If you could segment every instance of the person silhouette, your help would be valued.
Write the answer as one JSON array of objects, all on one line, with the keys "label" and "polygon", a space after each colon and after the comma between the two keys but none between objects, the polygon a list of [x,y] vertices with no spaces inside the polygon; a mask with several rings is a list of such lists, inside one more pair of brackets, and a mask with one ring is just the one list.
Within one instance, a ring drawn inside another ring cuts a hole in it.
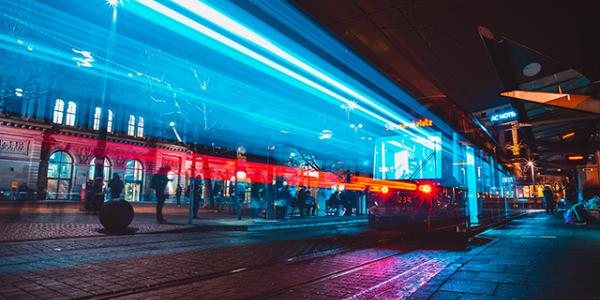
[{"label": "person silhouette", "polygon": [[170,167],[161,167],[158,171],[153,177],[151,183],[151,188],[155,190],[157,200],[156,207],[156,214],[157,222],[162,223],[166,222],[163,216],[162,211],[166,199],[165,190],[166,186],[168,182],[168,178],[167,175],[170,170]]}]

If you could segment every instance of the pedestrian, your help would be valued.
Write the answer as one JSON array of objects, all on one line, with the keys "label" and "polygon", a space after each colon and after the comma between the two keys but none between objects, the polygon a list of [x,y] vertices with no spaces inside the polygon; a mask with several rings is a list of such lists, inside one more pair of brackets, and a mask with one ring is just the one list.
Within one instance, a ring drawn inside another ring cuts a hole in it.
[{"label": "pedestrian", "polygon": [[180,207],[180,204],[182,192],[182,188],[180,184],[178,184],[176,188],[176,202],[178,207]]},{"label": "pedestrian", "polygon": [[[284,219],[286,208],[288,204],[285,189],[287,188],[284,186],[277,188],[276,196],[276,200],[274,201],[275,211],[275,218],[278,219]],[[287,193],[289,194],[289,190]]]},{"label": "pedestrian", "polygon": [[306,204],[308,193],[305,187],[301,186],[299,190],[297,192],[297,204],[300,214],[301,218],[305,216],[306,214]]},{"label": "pedestrian", "polygon": [[571,182],[567,184],[565,194],[565,199],[567,203],[567,207],[571,207],[571,206],[576,204],[579,203],[577,185],[572,182]]},{"label": "pedestrian", "polygon": [[88,180],[85,184],[85,210],[88,211],[88,212],[93,210],[92,201],[93,203],[93,182],[92,180]]},{"label": "pedestrian", "polygon": [[110,189],[111,200],[114,200],[120,198],[121,193],[124,188],[124,183],[120,178],[118,174],[113,174],[113,177],[109,183],[108,186]]},{"label": "pedestrian", "polygon": [[253,182],[251,185],[251,191],[250,193],[251,199],[250,205],[252,218],[255,219],[259,218],[262,204],[261,203],[261,185],[258,183]]},{"label": "pedestrian", "polygon": [[198,218],[198,213],[200,205],[200,202],[202,198],[202,194],[203,190],[202,182],[200,178],[196,178],[195,180],[194,189],[193,210],[193,218],[196,219]]},{"label": "pedestrian", "polygon": [[170,167],[161,167],[156,174],[152,177],[151,184],[151,188],[155,190],[157,200],[156,209],[156,214],[157,222],[162,223],[166,222],[162,214],[162,209],[164,205],[166,197],[165,193],[165,189],[168,182],[168,178],[167,175],[170,170]]},{"label": "pedestrian", "polygon": [[327,205],[331,208],[331,212],[335,215],[339,215],[339,211],[341,210],[340,204],[341,204],[340,190],[335,190],[330,196],[327,202],[328,202]]},{"label": "pedestrian", "polygon": [[554,214],[554,210],[555,206],[554,196],[551,190],[548,186],[546,186],[543,191],[543,199],[545,203],[546,208],[546,212],[551,215]]}]

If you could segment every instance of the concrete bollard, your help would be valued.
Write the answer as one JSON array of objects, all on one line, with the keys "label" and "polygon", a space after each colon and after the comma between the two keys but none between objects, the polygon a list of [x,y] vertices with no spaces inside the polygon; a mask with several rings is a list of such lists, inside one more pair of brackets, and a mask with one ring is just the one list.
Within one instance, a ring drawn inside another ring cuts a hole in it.
[{"label": "concrete bollard", "polygon": [[107,232],[122,232],[126,230],[129,225],[132,221],[134,216],[134,212],[133,208],[130,203],[124,200],[112,200],[105,203],[102,207],[100,211],[99,218],[101,224],[103,225]]}]

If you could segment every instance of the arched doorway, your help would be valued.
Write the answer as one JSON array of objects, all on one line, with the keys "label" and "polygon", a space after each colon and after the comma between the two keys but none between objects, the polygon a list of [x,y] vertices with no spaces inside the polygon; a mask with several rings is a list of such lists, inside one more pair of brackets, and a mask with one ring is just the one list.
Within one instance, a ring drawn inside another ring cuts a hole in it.
[{"label": "arched doorway", "polygon": [[[104,192],[108,189],[108,184],[112,176],[111,161],[107,158],[105,156],[104,161],[103,183],[103,190]],[[88,179],[90,180],[94,180],[95,172],[95,167],[96,159],[94,156],[90,162],[89,168]],[[105,193],[105,199],[109,198],[108,194]]]},{"label": "arched doorway", "polygon": [[143,166],[141,162],[137,160],[130,160],[126,162],[126,168],[124,176],[125,186],[125,200],[130,201],[140,201],[141,191],[142,193],[143,173]]},{"label": "arched doorway", "polygon": [[69,200],[70,194],[73,165],[73,159],[68,153],[61,151],[57,151],[50,155],[48,164],[47,183],[47,200]]}]

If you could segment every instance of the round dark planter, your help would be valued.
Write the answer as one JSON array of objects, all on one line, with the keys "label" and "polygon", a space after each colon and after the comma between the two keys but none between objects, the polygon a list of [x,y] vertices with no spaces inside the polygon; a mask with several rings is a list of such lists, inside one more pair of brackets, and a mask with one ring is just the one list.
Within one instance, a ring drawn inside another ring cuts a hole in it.
[{"label": "round dark planter", "polygon": [[125,231],[129,225],[132,221],[134,216],[134,212],[133,208],[130,203],[124,200],[112,200],[105,203],[100,210],[99,219],[101,223],[107,231],[112,232],[118,232]]}]

